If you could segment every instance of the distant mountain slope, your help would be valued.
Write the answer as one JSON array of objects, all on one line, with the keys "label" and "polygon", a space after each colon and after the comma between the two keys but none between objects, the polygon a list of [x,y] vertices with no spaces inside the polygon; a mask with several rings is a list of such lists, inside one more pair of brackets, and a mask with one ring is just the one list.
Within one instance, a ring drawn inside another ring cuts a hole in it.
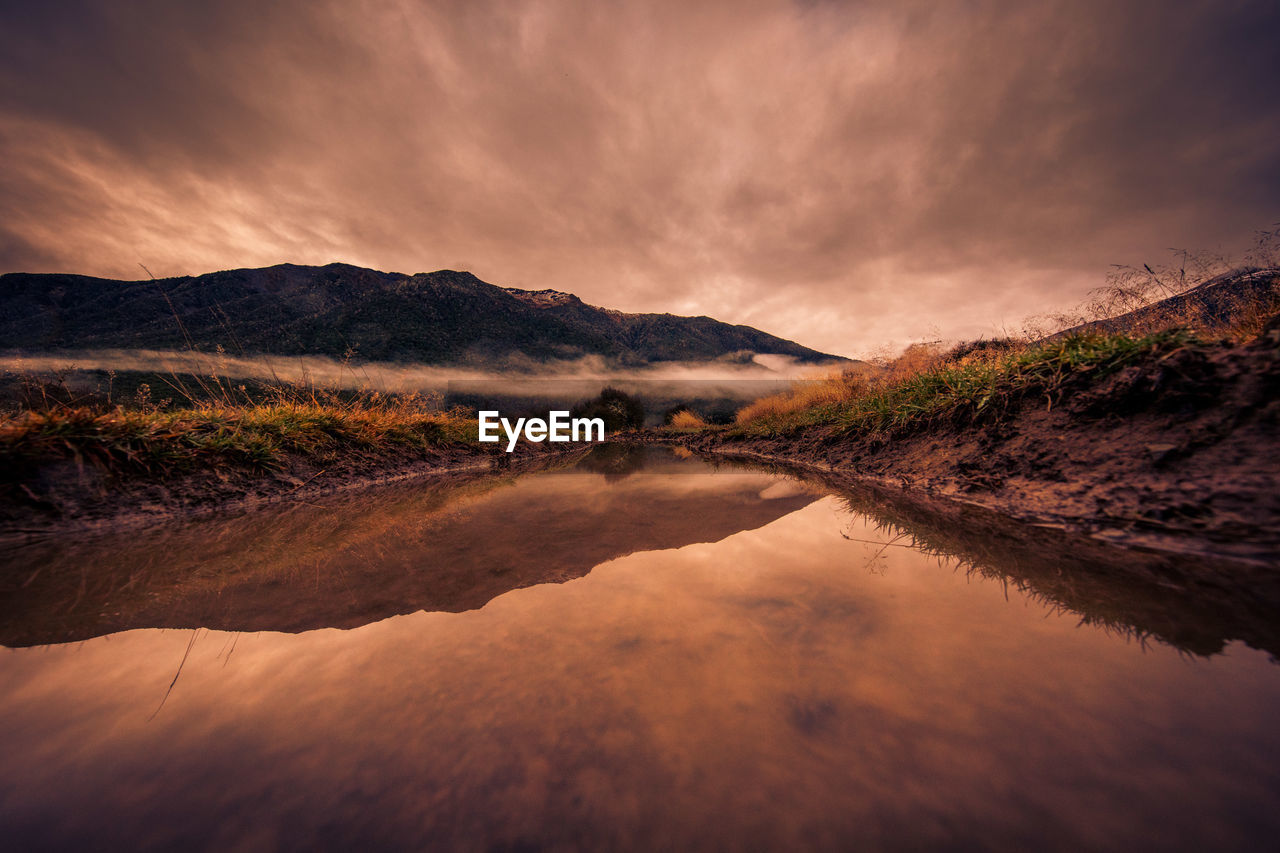
[{"label": "distant mountain slope", "polygon": [[0,348],[45,351],[72,349],[183,349],[191,342],[205,351],[221,345],[229,352],[342,356],[352,348],[360,359],[445,364],[478,364],[524,357],[538,361],[599,355],[618,365],[635,366],[661,361],[730,358],[743,353],[780,354],[808,363],[839,359],[746,326],[734,326],[706,317],[622,313],[585,304],[574,295],[552,291],[526,291],[487,284],[469,273],[444,270],[410,276],[334,263],[321,267],[282,265],[152,281],[126,282],[75,275],[14,273],[0,276]]},{"label": "distant mountain slope", "polygon": [[1244,319],[1250,313],[1270,314],[1280,296],[1280,268],[1241,267],[1216,276],[1182,293],[1162,299],[1145,306],[1112,317],[1090,321],[1059,332],[1054,337],[1086,331],[1118,332],[1149,332],[1175,325],[1210,331],[1229,326]]}]

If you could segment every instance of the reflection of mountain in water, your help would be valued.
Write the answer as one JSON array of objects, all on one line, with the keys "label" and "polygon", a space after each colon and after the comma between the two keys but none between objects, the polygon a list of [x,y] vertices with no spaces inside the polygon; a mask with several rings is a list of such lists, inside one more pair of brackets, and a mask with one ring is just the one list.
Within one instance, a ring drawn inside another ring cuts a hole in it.
[{"label": "reflection of mountain in water", "polygon": [[719,540],[743,530],[758,528],[811,503],[818,495],[794,488],[780,490],[770,475],[739,471],[712,472],[700,463],[666,459],[643,473],[623,479],[580,470],[516,478],[489,476],[382,491],[343,501],[327,498],[325,507],[297,506],[66,545],[41,542],[6,554],[0,589],[0,644],[15,646],[72,641],[136,627],[199,627],[246,631],[299,631],[325,627],[349,628],[416,610],[464,612],[512,589],[581,577],[600,563],[637,551],[666,549]]},{"label": "reflection of mountain in water", "polygon": [[1083,621],[1201,655],[1215,654],[1236,639],[1280,657],[1280,628],[1273,616],[1280,601],[1280,580],[1273,570],[1182,556],[1123,549],[1072,534],[1020,524],[971,506],[941,502],[828,477],[808,491],[767,471],[736,467],[714,472],[700,463],[637,447],[602,447],[578,461],[574,470],[523,476],[488,473],[390,488],[313,505],[276,507],[231,519],[214,519],[63,544],[46,542],[11,550],[0,557],[0,644],[15,646],[71,641],[138,627],[204,627],[248,631],[299,631],[323,627],[349,628],[416,610],[463,612],[512,589],[582,577],[597,565],[633,552],[676,548],[764,526],[833,490],[845,497],[850,509],[907,536],[896,542],[958,559],[965,570],[999,580],[1082,616]]}]

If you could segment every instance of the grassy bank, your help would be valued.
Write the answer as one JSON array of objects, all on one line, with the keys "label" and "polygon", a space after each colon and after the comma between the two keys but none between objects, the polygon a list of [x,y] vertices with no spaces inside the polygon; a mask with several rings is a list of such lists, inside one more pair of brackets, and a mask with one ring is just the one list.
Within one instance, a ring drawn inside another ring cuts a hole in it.
[{"label": "grassy bank", "polygon": [[420,452],[451,445],[470,445],[476,441],[476,422],[457,413],[426,411],[410,402],[368,398],[342,403],[313,398],[247,405],[211,404],[173,410],[133,410],[61,405],[11,415],[0,421],[0,462],[12,476],[41,463],[61,457],[94,463],[110,471],[159,474],[178,473],[206,465],[233,464],[265,471],[279,466],[287,456],[296,455],[322,462],[345,454],[386,455],[395,452]]},{"label": "grassy bank", "polygon": [[702,452],[793,465],[976,504],[1008,516],[1146,548],[1273,566],[1280,557],[1280,472],[1275,463],[1280,423],[1280,314],[1274,311],[1265,320],[1231,334],[1176,326],[1155,331],[1076,329],[1038,340],[974,342],[943,352],[916,347],[873,371],[845,371],[754,402],[740,410],[733,425],[703,426],[690,416],[657,438]]},{"label": "grassy bank", "polygon": [[895,359],[879,359],[872,369],[849,370],[818,380],[798,383],[789,391],[760,399],[738,411],[733,425],[719,432],[691,415],[673,428],[681,433],[718,432],[727,437],[771,437],[792,435],[817,426],[827,433],[852,437],[899,437],[935,427],[992,424],[1023,408],[1033,398],[1050,410],[1071,395],[1130,367],[1161,371],[1166,358],[1182,363],[1207,359],[1225,347],[1246,345],[1265,336],[1277,337],[1275,317],[1280,313],[1280,231],[1263,232],[1250,266],[1231,268],[1224,259],[1201,265],[1200,275],[1189,275],[1184,264],[1176,268],[1119,268],[1081,309],[1030,321],[1022,337],[967,342],[944,351],[930,345],[913,345]]},{"label": "grassy bank", "polygon": [[1157,361],[1175,352],[1212,346],[1187,330],[1176,329],[1138,336],[1121,333],[1081,333],[1039,343],[1016,344],[1008,343],[964,347],[930,359],[913,358],[909,364],[891,365],[881,374],[846,373],[799,385],[787,392],[759,400],[740,410],[729,434],[749,436],[776,436],[815,426],[831,427],[842,433],[900,435],[942,424],[976,423],[997,421],[1028,399],[1041,399],[1047,409],[1059,404],[1070,390],[1100,379],[1131,365]]}]

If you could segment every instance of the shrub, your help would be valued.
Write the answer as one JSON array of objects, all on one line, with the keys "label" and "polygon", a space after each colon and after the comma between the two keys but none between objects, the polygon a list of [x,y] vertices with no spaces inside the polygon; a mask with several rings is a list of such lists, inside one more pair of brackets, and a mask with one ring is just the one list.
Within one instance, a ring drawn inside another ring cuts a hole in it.
[{"label": "shrub", "polygon": [[670,425],[677,429],[702,429],[708,426],[707,422],[697,414],[686,409],[682,409],[673,414],[670,421]]},{"label": "shrub", "polygon": [[597,398],[575,405],[571,410],[571,417],[602,418],[605,424],[606,431],[610,433],[643,427],[645,414],[643,406],[640,401],[619,389],[612,387],[605,387]]}]

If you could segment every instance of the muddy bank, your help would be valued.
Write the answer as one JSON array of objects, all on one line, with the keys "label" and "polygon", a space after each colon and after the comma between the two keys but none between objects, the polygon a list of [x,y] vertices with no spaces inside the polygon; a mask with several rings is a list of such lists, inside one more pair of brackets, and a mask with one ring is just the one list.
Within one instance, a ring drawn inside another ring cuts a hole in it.
[{"label": "muddy bank", "polygon": [[1274,320],[1260,338],[1247,345],[1186,348],[1098,380],[1083,374],[1053,398],[1027,398],[998,424],[948,424],[901,435],[852,436],[821,426],[765,438],[710,432],[687,435],[649,433],[643,440],[680,444],[702,453],[787,463],[812,471],[838,473],[854,481],[878,483],[982,506],[1019,520],[1056,526],[1125,545],[1230,558],[1280,568],[1280,323]]},{"label": "muddy bank", "polygon": [[46,462],[33,476],[6,483],[0,494],[0,543],[72,533],[145,527],[172,518],[199,516],[218,511],[236,511],[278,504],[304,504],[329,495],[420,478],[445,478],[541,468],[551,459],[584,452],[582,448],[561,452],[544,445],[524,445],[511,454],[495,451],[491,445],[445,445],[426,452],[389,454],[351,451],[321,463],[297,454],[286,456],[279,466],[267,471],[240,466],[220,465],[164,476],[125,475],[71,459]]}]

